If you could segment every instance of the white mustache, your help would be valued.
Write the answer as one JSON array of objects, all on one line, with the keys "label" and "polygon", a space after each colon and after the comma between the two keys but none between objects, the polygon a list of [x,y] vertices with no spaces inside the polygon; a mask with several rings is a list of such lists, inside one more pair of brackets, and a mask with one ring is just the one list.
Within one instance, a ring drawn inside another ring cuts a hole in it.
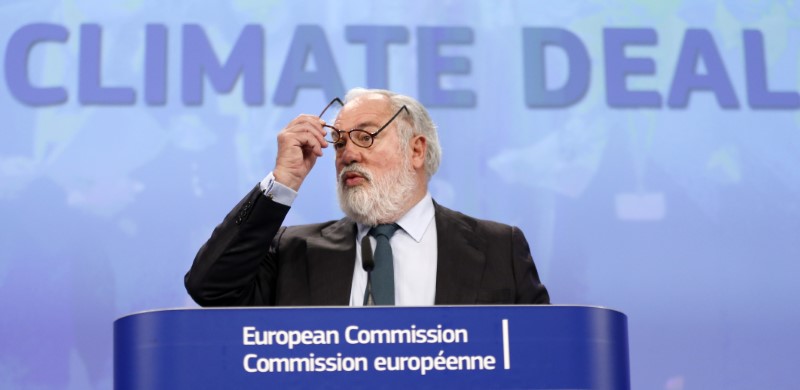
[{"label": "white mustache", "polygon": [[342,169],[339,175],[338,179],[339,183],[343,182],[346,174],[349,173],[354,173],[358,174],[364,178],[369,182],[373,181],[372,180],[372,174],[367,169],[362,167],[358,165],[352,164]]}]

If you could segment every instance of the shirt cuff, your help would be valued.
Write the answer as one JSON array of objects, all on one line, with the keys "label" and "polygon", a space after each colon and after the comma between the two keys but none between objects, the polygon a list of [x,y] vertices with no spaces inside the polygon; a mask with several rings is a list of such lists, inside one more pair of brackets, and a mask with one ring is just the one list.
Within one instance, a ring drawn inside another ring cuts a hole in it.
[{"label": "shirt cuff", "polygon": [[289,206],[292,204],[297,195],[297,192],[290,188],[276,181],[272,172],[270,172],[260,183],[260,189],[265,196],[277,203]]}]

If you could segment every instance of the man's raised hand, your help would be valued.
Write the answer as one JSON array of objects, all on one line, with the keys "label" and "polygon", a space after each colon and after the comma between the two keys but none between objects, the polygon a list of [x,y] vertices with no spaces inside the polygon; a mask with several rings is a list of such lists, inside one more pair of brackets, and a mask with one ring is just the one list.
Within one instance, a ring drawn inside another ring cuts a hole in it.
[{"label": "man's raised hand", "polygon": [[278,144],[278,151],[273,175],[276,181],[297,191],[307,175],[313,167],[317,158],[323,155],[322,149],[328,147],[328,143],[324,138],[326,134],[326,129],[322,126],[325,122],[317,116],[304,114],[297,117],[288,124],[277,136]]}]

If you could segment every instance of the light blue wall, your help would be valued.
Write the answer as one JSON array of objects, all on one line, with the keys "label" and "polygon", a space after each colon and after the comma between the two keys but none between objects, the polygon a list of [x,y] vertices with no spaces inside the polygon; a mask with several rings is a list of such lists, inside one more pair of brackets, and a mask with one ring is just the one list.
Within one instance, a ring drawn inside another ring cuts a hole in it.
[{"label": "light blue wall", "polygon": [[[800,387],[794,371],[800,346],[800,300],[795,281],[800,277],[800,105],[796,100],[800,85],[800,3],[784,1],[444,1],[229,1],[16,1],[0,2],[0,52],[4,80],[0,84],[0,388],[111,388],[111,325],[115,318],[135,311],[192,305],[181,280],[198,249],[230,208],[273,167],[276,133],[298,113],[318,113],[338,90],[381,83],[427,102],[439,129],[445,159],[430,188],[438,202],[472,215],[520,226],[530,241],[534,257],[554,303],[602,305],[621,310],[629,316],[632,380],[635,389],[787,389]],[[333,162],[329,152],[312,172],[286,222],[293,224],[340,218],[333,187]],[[219,92],[210,79],[221,84],[237,72],[235,66],[206,78],[200,104],[186,98],[201,80],[191,70],[230,58],[246,68],[230,93]],[[366,45],[347,34],[367,24],[397,41],[366,57]],[[550,45],[543,61],[533,45],[547,27],[558,42],[572,41],[569,51]],[[579,89],[537,93],[535,86],[555,90],[572,79]],[[296,56],[305,44],[313,53],[306,69]],[[55,30],[54,38],[31,45],[35,33]],[[287,102],[291,84],[312,83]],[[126,88],[121,95],[103,95],[100,86]],[[691,92],[682,107],[677,97],[682,85]],[[628,48],[614,49],[613,40],[621,36]],[[56,98],[45,106],[31,98]]]}]

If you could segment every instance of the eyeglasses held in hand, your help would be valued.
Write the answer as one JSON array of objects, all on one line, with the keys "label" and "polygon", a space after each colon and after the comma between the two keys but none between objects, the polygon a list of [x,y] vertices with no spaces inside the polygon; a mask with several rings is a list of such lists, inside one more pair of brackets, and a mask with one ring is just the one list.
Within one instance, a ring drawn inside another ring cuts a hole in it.
[{"label": "eyeglasses held in hand", "polygon": [[[356,128],[349,130],[342,130],[338,129],[333,126],[326,123],[323,127],[330,128],[330,138],[325,141],[332,142],[338,148],[344,146],[347,137],[358,147],[368,148],[372,146],[376,137],[391,124],[394,119],[404,110],[410,115],[407,108],[404,104],[388,121],[375,132],[370,132],[366,130]],[[322,118],[329,109],[337,102],[339,110],[345,104],[337,97],[330,102],[321,113],[318,117]]]}]

